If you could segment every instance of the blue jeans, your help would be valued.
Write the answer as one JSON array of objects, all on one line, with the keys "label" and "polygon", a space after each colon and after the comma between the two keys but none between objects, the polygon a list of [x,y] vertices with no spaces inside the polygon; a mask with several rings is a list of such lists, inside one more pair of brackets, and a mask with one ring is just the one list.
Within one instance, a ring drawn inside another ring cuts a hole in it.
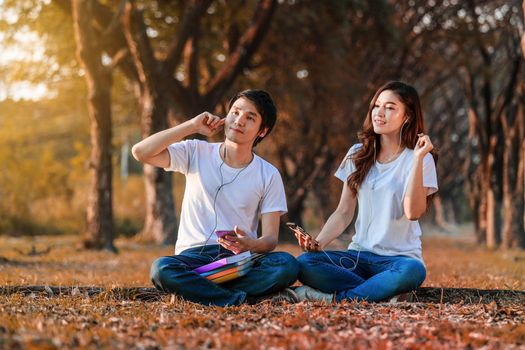
[{"label": "blue jeans", "polygon": [[401,293],[407,292],[418,288],[426,278],[426,270],[424,265],[421,261],[407,256],[383,256],[365,251],[348,250],[349,251],[307,252],[298,257],[299,267],[299,279],[302,283],[327,293],[336,293],[336,301],[338,302],[346,299],[355,300],[380,301]]},{"label": "blue jeans", "polygon": [[246,275],[222,284],[216,284],[199,275],[193,269],[216,260],[232,255],[233,253],[219,245],[207,245],[209,246],[190,248],[177,255],[161,257],[152,264],[150,276],[155,287],[160,290],[171,293],[175,293],[188,300],[207,305],[213,305],[222,306],[243,304],[248,296],[252,297],[273,293],[289,286],[296,281],[298,272],[298,263],[292,255],[284,252],[271,252],[256,260],[252,268]]}]

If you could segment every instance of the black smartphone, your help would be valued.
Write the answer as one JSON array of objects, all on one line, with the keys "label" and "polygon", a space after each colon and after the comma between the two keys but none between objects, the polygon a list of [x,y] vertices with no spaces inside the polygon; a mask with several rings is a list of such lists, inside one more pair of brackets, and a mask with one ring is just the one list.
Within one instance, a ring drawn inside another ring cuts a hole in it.
[{"label": "black smartphone", "polygon": [[301,227],[299,226],[295,223],[291,222],[287,222],[286,225],[293,231],[303,236],[313,238],[312,236]]}]

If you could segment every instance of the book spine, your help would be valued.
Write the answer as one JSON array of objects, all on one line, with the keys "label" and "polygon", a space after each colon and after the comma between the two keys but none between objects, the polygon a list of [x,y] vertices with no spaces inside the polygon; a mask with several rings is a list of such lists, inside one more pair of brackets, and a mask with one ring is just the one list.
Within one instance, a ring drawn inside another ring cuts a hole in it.
[{"label": "book spine", "polygon": [[227,264],[226,258],[224,258],[206,265],[204,265],[193,270],[196,272],[200,274],[201,273],[213,270],[214,269],[221,267]]},{"label": "book spine", "polygon": [[237,272],[238,270],[237,266],[229,269],[217,272],[205,277],[209,280],[212,280],[223,276],[228,274]]},{"label": "book spine", "polygon": [[217,284],[223,283],[245,275],[251,270],[249,269],[243,269],[245,270],[237,271],[236,272],[220,277],[216,278],[212,280],[211,281]]}]

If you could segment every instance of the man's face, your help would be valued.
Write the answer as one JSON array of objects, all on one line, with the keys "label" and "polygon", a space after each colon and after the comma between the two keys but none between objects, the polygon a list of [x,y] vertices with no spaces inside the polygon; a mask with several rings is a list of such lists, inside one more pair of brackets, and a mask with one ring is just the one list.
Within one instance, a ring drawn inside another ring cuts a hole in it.
[{"label": "man's face", "polygon": [[256,137],[261,134],[264,135],[266,131],[259,131],[262,124],[262,118],[256,109],[255,104],[248,99],[243,97],[241,97],[234,102],[226,118],[225,125],[225,134],[227,139],[236,143],[242,144],[247,143],[252,144]]}]

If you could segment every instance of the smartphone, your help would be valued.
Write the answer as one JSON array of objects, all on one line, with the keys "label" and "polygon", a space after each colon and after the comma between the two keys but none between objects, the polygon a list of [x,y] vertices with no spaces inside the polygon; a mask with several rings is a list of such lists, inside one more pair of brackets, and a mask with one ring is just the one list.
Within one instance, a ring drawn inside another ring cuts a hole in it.
[{"label": "smartphone", "polygon": [[214,232],[216,233],[217,238],[223,238],[227,239],[227,237],[224,237],[230,235],[235,237],[236,236],[235,231],[231,230],[218,230]]},{"label": "smartphone", "polygon": [[286,225],[293,231],[305,237],[308,237],[313,238],[310,234],[306,232],[303,228],[299,226],[295,223],[291,222],[287,222]]}]

